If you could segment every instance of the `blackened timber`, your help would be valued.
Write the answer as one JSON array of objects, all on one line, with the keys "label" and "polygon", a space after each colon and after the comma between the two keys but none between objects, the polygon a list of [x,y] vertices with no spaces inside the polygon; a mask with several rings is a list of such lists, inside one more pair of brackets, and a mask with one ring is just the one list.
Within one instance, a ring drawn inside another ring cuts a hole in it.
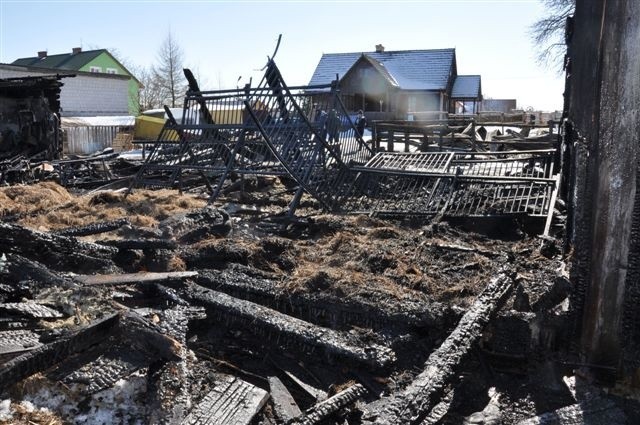
[{"label": "blackened timber", "polygon": [[115,266],[111,258],[117,253],[117,249],[93,243],[82,241],[72,237],[59,236],[33,230],[14,224],[0,223],[0,247],[6,253],[18,254],[41,263],[46,266],[55,270],[73,270],[79,272],[89,271],[94,272],[101,270],[112,270]]},{"label": "blackened timber", "polygon": [[598,425],[621,424],[628,423],[625,413],[612,401],[604,398],[598,398],[586,401],[561,408],[555,411],[542,414],[538,416],[521,421],[516,425],[581,425],[585,424]]},{"label": "blackened timber", "polygon": [[462,318],[455,329],[447,338],[440,347],[431,354],[424,365],[423,370],[404,390],[393,395],[374,402],[367,413],[367,417],[374,420],[376,424],[419,424],[441,400],[447,386],[454,378],[459,365],[467,354],[482,335],[483,329],[503,303],[513,286],[513,280],[511,276],[505,273],[501,273],[490,282]]},{"label": "blackened timber", "polygon": [[440,303],[420,299],[421,294],[417,293],[413,298],[395,302],[390,301],[382,304],[374,297],[361,297],[357,294],[346,298],[324,292],[314,293],[286,291],[270,279],[248,274],[250,270],[243,270],[243,266],[235,265],[224,270],[200,270],[194,281],[200,285],[223,292],[232,296],[265,305],[282,312],[316,324],[329,325],[334,328],[353,325],[371,328],[436,328],[441,329],[461,317],[449,307]]},{"label": "blackened timber", "polygon": [[131,225],[127,217],[114,220],[94,223],[84,226],[71,227],[54,231],[53,234],[61,236],[86,236],[109,232],[116,230],[125,225]]},{"label": "blackened timber", "polygon": [[41,319],[61,318],[65,316],[58,311],[44,305],[39,304],[35,302],[22,302],[18,303],[0,303],[0,311],[4,310],[32,318]]},{"label": "blackened timber", "polygon": [[349,334],[326,328],[322,328],[255,303],[235,298],[220,292],[193,285],[190,289],[189,296],[193,302],[203,305],[212,313],[232,322],[240,322],[253,332],[260,334],[270,334],[299,345],[309,351],[320,348],[327,356],[341,358],[357,363],[379,368],[383,368],[395,360],[395,353],[389,348],[374,344],[366,344]]},{"label": "blackened timber", "polygon": [[285,386],[280,379],[274,376],[268,378],[270,393],[272,400],[275,415],[280,421],[287,422],[301,415],[302,413],[295,401]]},{"label": "blackened timber", "polygon": [[304,412],[304,414],[292,421],[291,424],[302,425],[315,425],[321,423],[331,415],[352,404],[367,393],[367,391],[361,384],[356,384],[313,406]]},{"label": "blackened timber", "polygon": [[74,282],[68,279],[51,272],[46,266],[37,261],[33,261],[18,254],[8,254],[6,257],[5,267],[0,268],[0,281],[4,283],[17,283],[23,281],[30,281],[36,285],[31,285],[31,289],[50,287],[56,286],[62,288],[69,288],[76,286]]},{"label": "blackened timber", "polygon": [[229,424],[242,425],[250,423],[253,418],[262,408],[268,399],[270,395],[264,390],[232,376],[227,376],[208,394],[182,422],[183,425],[206,425]]},{"label": "blackened timber", "polygon": [[182,280],[191,277],[197,276],[199,272],[193,271],[187,271],[183,272],[145,272],[125,274],[97,275],[77,275],[72,278],[85,285],[115,285],[135,283],[152,283],[171,280]]},{"label": "blackened timber", "polygon": [[44,370],[65,359],[71,355],[85,350],[89,347],[104,341],[116,330],[118,323],[118,314],[112,314],[106,318],[92,323],[68,335],[41,346],[4,364],[0,371],[0,394],[16,383],[33,374]]},{"label": "blackened timber", "polygon": [[144,352],[146,352],[170,361],[180,360],[183,356],[183,349],[182,345],[172,337],[165,334],[163,330],[158,326],[132,311],[121,312],[120,327],[124,337],[128,338],[132,345]]},{"label": "blackened timber", "polygon": [[178,245],[176,241],[167,239],[114,239],[112,240],[101,240],[96,242],[101,245],[113,247],[122,250],[161,250],[159,249],[173,250],[177,249]]}]

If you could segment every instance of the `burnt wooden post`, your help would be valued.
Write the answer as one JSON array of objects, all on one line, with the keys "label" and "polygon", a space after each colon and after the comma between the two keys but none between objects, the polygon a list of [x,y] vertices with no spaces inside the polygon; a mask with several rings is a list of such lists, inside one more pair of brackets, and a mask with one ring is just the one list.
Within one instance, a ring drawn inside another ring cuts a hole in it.
[{"label": "burnt wooden post", "polygon": [[640,194],[637,186],[640,135],[639,117],[640,89],[640,3],[636,0],[577,0],[574,22],[575,28],[568,27],[570,66],[567,86],[568,100],[568,147],[572,149],[571,198],[577,200],[571,207],[571,244],[575,252],[571,277],[575,288],[572,298],[575,313],[576,351],[598,380],[609,382],[640,371],[640,359],[637,354],[640,344]]},{"label": "burnt wooden post", "polygon": [[404,136],[404,152],[410,152],[409,139],[409,132],[407,131],[405,131]]},{"label": "burnt wooden post", "polygon": [[395,135],[395,131],[394,130],[390,128],[388,132],[387,149],[388,152],[393,152],[394,150]]}]

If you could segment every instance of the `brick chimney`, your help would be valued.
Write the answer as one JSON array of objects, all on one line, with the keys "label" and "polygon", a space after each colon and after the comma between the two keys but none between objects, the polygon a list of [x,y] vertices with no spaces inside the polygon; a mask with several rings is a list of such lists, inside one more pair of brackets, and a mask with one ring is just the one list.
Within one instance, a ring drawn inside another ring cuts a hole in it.
[{"label": "brick chimney", "polygon": [[378,53],[380,53],[384,52],[385,49],[383,45],[381,44],[377,44],[375,47],[375,51]]},{"label": "brick chimney", "polygon": [[77,54],[82,52],[82,48],[80,47],[75,47],[73,48],[72,49],[72,54]]},{"label": "brick chimney", "polygon": [[47,57],[47,51],[38,51],[38,58],[42,59]]}]

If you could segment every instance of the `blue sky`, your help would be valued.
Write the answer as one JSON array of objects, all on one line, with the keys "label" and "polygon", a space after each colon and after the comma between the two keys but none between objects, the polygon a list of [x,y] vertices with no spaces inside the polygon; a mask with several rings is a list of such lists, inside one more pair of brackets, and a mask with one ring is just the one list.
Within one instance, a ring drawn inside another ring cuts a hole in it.
[{"label": "blue sky", "polygon": [[527,28],[546,12],[538,0],[382,1],[180,1],[60,1],[0,0],[0,62],[9,63],[20,57],[35,56],[38,50],[46,50],[51,54],[70,52],[72,47],[95,48],[114,48],[130,62],[142,67],[154,64],[159,46],[170,30],[184,50],[186,67],[190,67],[205,80],[200,86],[212,89],[234,87],[239,76],[246,80],[262,67],[274,49],[278,34],[284,34],[276,60],[289,85],[307,84],[322,53],[373,51],[376,44],[383,44],[387,50],[456,48],[459,74],[482,74],[483,93],[488,98],[517,98],[519,106],[546,110],[561,109],[564,80],[556,71],[539,67],[534,60],[535,53]]}]

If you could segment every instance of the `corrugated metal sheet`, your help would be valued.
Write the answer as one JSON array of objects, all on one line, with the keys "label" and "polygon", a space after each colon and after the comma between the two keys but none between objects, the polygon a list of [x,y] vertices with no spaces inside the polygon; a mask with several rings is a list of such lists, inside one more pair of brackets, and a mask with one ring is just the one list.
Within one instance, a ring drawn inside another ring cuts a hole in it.
[{"label": "corrugated metal sheet", "polygon": [[70,154],[91,154],[112,146],[113,141],[117,133],[125,128],[117,126],[76,126],[74,127],[63,127],[64,152]]},{"label": "corrugated metal sheet", "polygon": [[[389,74],[397,83],[401,89],[410,90],[445,90],[455,61],[455,49],[435,49],[431,50],[419,50],[376,52],[365,52],[366,56],[373,59],[386,69]],[[341,79],[345,74],[364,53],[354,52],[356,53],[339,53],[323,54],[310,81],[310,85],[328,84],[335,79],[336,72]]]},{"label": "corrugated metal sheet", "polygon": [[455,80],[452,90],[451,97],[453,99],[458,99],[463,98],[468,99],[473,98],[473,99],[481,97],[481,75],[458,75]]}]

